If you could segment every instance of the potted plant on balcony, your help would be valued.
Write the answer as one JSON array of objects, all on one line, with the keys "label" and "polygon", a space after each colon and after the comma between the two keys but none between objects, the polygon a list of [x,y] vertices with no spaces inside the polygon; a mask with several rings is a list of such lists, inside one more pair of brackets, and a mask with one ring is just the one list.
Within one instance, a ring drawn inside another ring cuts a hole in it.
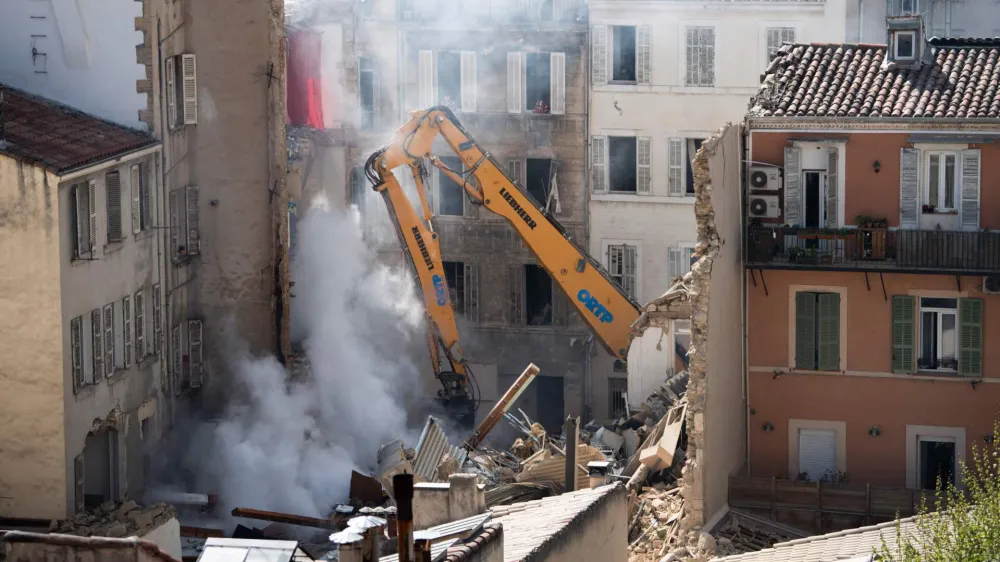
[{"label": "potted plant on balcony", "polygon": [[884,218],[875,218],[865,215],[859,215],[856,219],[856,223],[858,227],[857,236],[857,244],[860,251],[860,255],[861,259],[882,260],[886,258],[886,242],[888,227],[888,221]]},{"label": "potted plant on balcony", "polygon": [[805,261],[804,257],[806,253],[805,249],[798,247],[789,247],[787,253],[790,263],[804,263]]}]

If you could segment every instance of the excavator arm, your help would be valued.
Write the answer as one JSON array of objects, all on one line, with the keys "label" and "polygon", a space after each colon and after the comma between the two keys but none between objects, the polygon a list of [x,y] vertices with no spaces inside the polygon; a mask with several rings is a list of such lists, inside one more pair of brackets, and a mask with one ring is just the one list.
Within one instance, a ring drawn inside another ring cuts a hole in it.
[{"label": "excavator arm", "polygon": [[[523,189],[509,178],[488,153],[470,137],[447,106],[412,112],[409,121],[398,130],[390,142],[371,156],[366,164],[366,172],[374,190],[382,194],[403,247],[409,256],[425,302],[429,322],[428,341],[436,375],[445,387],[440,396],[448,402],[476,402],[475,385],[462,354],[458,332],[441,261],[438,237],[434,231],[424,181],[426,177],[425,159],[462,187],[472,202],[506,218],[608,351],[621,359],[626,358],[630,327],[639,315],[639,307],[618,285],[597,261],[575,243],[562,227]],[[460,173],[450,169],[430,153],[438,135],[460,157],[466,172]],[[414,178],[420,201],[420,215],[391,171],[402,166],[408,167]],[[445,370],[445,360],[452,370]]]}]

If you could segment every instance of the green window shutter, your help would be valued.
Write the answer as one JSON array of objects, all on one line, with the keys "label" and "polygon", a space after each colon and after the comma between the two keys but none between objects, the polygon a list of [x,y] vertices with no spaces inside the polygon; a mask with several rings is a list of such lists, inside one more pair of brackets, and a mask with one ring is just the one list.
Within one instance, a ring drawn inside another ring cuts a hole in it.
[{"label": "green window shutter", "polygon": [[796,369],[812,370],[816,368],[815,356],[816,350],[816,297],[815,293],[799,292],[796,296],[795,357],[795,365]]},{"label": "green window shutter", "polygon": [[840,293],[819,293],[817,301],[818,361],[817,370],[836,371],[841,370],[840,359]]},{"label": "green window shutter", "polygon": [[914,320],[915,298],[911,296],[898,295],[893,297],[892,306],[892,373],[913,373],[914,367]]},{"label": "green window shutter", "polygon": [[959,340],[959,374],[972,377],[982,377],[983,337],[983,301],[979,299],[959,299],[959,319],[960,325]]}]

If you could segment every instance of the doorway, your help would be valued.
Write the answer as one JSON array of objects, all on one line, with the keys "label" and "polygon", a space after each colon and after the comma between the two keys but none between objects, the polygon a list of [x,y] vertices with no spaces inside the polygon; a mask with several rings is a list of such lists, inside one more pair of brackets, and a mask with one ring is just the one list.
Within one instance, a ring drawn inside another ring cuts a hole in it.
[{"label": "doorway", "polygon": [[803,198],[804,204],[803,225],[807,228],[823,228],[825,225],[825,196],[826,172],[821,170],[808,170],[803,172]]},{"label": "doorway", "polygon": [[955,483],[956,451],[956,444],[954,438],[936,436],[932,437],[919,436],[918,441],[918,462],[917,469],[918,485],[921,490],[936,490],[939,477],[944,486]]},{"label": "doorway", "polygon": [[562,377],[544,376],[537,376],[533,384],[536,390],[537,421],[545,428],[546,432],[552,435],[560,435],[562,431],[562,425],[565,420],[564,395],[564,381]]}]

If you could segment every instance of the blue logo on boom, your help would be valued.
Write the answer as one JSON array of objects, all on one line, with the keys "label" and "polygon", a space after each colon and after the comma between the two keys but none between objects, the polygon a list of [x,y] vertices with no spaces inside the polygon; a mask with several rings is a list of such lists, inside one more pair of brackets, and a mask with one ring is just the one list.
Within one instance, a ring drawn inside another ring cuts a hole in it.
[{"label": "blue logo on boom", "polygon": [[581,289],[577,295],[577,300],[585,305],[586,308],[602,323],[608,323],[612,322],[614,318],[613,314],[585,289]]},{"label": "blue logo on boom", "polygon": [[434,288],[437,304],[444,307],[447,303],[447,296],[446,291],[442,277],[438,274],[432,275],[432,281]]}]

